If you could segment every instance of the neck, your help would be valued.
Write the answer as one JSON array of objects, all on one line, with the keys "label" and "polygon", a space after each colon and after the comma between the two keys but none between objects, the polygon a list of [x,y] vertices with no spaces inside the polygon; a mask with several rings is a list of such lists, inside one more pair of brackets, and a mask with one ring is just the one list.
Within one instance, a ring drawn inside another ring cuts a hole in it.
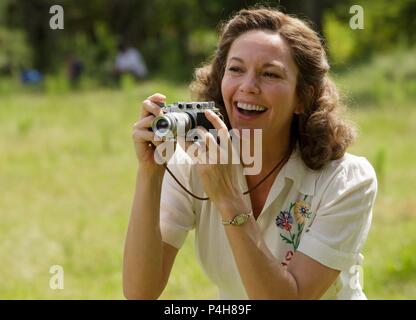
[{"label": "neck", "polygon": [[[288,134],[285,138],[284,135],[280,135],[280,137],[271,138],[263,137],[261,152],[261,159],[256,159],[256,161],[261,161],[261,169],[259,174],[255,175],[247,175],[246,178],[247,182],[251,185],[250,188],[256,184],[267,175],[274,169],[276,165],[284,159],[286,160],[290,155],[287,153],[291,152],[290,137]],[[271,175],[261,185],[268,185],[273,183],[274,179],[280,171],[285,163],[284,161],[279,167],[275,169]],[[253,154],[254,146],[254,139],[250,139],[250,148]],[[244,167],[249,167],[253,164],[246,164],[242,162]]]}]

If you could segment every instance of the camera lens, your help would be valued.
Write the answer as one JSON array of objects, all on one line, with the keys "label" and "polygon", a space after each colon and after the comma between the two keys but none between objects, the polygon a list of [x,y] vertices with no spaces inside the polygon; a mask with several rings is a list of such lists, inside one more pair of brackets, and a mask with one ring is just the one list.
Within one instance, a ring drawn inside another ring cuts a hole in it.
[{"label": "camera lens", "polygon": [[169,130],[170,124],[166,119],[162,118],[163,119],[159,119],[156,124],[155,127],[159,132],[163,134],[164,133]]},{"label": "camera lens", "polygon": [[194,119],[194,115],[190,113],[186,112],[178,111],[180,112],[169,112],[162,115],[158,116],[153,120],[152,125],[152,129],[156,136],[161,138],[174,139],[178,136],[184,136],[192,127],[193,123],[196,123],[196,119]]}]

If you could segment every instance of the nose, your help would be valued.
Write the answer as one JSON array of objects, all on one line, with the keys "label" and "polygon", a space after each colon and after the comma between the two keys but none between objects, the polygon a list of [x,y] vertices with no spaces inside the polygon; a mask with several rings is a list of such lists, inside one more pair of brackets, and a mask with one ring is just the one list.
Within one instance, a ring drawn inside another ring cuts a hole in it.
[{"label": "nose", "polygon": [[260,88],[258,82],[257,75],[252,73],[247,73],[243,78],[239,88],[240,92],[245,93],[255,94],[259,94],[260,92]]}]

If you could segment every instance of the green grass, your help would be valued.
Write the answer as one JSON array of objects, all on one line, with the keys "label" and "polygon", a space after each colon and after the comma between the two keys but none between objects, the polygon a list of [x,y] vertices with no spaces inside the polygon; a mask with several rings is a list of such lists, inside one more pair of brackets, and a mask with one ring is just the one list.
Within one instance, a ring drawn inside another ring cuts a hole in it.
[{"label": "green grass", "polygon": [[366,156],[376,169],[379,183],[379,190],[373,216],[373,223],[368,240],[364,249],[365,261],[364,269],[365,273],[364,284],[366,293],[370,299],[414,299],[416,291],[416,200],[414,196],[416,176],[414,165],[416,161],[416,152],[414,145],[416,134],[416,128],[414,124],[416,120],[416,110],[409,105],[408,107],[354,110],[353,118],[360,126],[360,136],[356,145],[352,148],[350,152]]},{"label": "green grass", "polygon": [[[118,90],[97,89],[89,91],[42,94],[34,92],[11,93],[0,96],[0,210],[1,214],[0,233],[0,299],[122,299],[121,278],[123,244],[133,195],[136,164],[131,137],[131,127],[138,117],[140,102],[155,91],[165,93],[170,101],[189,99],[187,87],[166,83],[150,81]],[[365,291],[370,299],[394,299],[415,298],[416,292],[416,201],[413,195],[414,190],[416,154],[414,143],[416,132],[416,111],[411,104],[411,98],[398,102],[390,96],[392,103],[374,104],[372,100],[361,107],[360,95],[356,95],[356,104],[350,115],[360,128],[360,137],[350,152],[367,157],[377,170],[380,186],[374,214],[373,225],[364,250],[365,260]],[[194,233],[190,234],[175,263],[169,283],[161,299],[209,299],[217,297],[217,291],[197,265],[194,253]],[[49,268],[53,265],[62,265],[65,272],[65,290],[51,290],[49,286]],[[342,79],[349,79],[350,73]]]}]

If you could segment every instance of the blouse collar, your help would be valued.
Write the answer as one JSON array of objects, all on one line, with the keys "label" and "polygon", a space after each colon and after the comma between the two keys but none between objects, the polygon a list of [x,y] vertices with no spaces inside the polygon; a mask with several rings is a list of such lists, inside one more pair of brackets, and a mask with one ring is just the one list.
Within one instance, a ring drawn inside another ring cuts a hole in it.
[{"label": "blouse collar", "polygon": [[300,151],[297,146],[293,151],[288,161],[282,169],[283,173],[283,176],[288,178],[292,180],[296,189],[298,189],[301,194],[313,196],[315,193],[315,188],[317,176],[317,171],[313,170],[306,166],[304,162],[301,157]]}]

